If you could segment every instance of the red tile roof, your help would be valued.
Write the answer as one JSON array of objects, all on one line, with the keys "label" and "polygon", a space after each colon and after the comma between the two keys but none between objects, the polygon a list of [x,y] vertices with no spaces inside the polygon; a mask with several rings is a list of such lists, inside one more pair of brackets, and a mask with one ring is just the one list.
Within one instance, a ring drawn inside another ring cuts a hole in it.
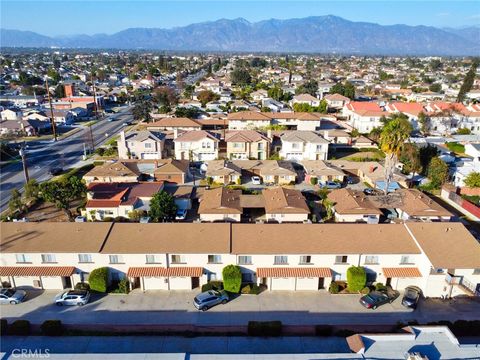
[{"label": "red tile roof", "polygon": [[383,272],[385,278],[405,278],[422,277],[422,275],[417,267],[397,267],[395,268],[382,268]]},{"label": "red tile roof", "polygon": [[378,104],[373,102],[362,102],[354,101],[349,103],[345,106],[350,110],[355,111],[366,111],[364,110],[373,111],[382,111],[382,110]]},{"label": "red tile roof", "polygon": [[75,267],[71,266],[29,266],[9,267],[5,267],[1,266],[0,269],[0,276],[70,276],[75,272]]},{"label": "red tile roof", "polygon": [[332,277],[332,272],[330,268],[320,268],[312,267],[298,268],[277,267],[273,268],[257,268],[257,277],[261,278],[264,277],[325,277]]},{"label": "red tile roof", "polygon": [[202,276],[203,272],[203,267],[172,267],[168,268],[160,267],[130,267],[126,276],[131,277],[198,277]]}]

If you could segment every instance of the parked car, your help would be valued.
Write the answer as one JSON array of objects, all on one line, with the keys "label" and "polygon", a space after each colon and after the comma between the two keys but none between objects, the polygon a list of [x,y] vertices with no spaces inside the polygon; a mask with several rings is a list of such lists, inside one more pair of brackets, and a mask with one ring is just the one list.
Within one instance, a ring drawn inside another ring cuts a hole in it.
[{"label": "parked car", "polygon": [[112,122],[118,120],[116,118],[112,116],[112,117],[107,118],[108,123],[109,122]]},{"label": "parked car", "polygon": [[131,121],[126,121],[125,122],[124,121],[122,125],[124,126],[128,126],[133,124],[132,123]]},{"label": "parked car", "polygon": [[392,303],[398,296],[398,292],[390,291],[373,291],[368,294],[361,297],[359,301],[363,306],[369,309],[373,309],[374,310],[378,308],[378,307],[387,303]]},{"label": "parked car", "polygon": [[348,176],[346,179],[346,183],[350,185],[353,184],[357,183],[356,182],[354,177]]},{"label": "parked car", "polygon": [[187,213],[187,209],[178,209],[176,213],[175,219],[178,220],[185,220]]},{"label": "parked car", "polygon": [[258,176],[252,176],[251,178],[252,184],[257,185],[261,185],[261,178]]},{"label": "parked car", "polygon": [[327,182],[320,183],[320,187],[330,189],[339,189],[341,188],[341,184],[333,181],[325,181]]},{"label": "parked car", "polygon": [[194,299],[194,305],[198,310],[205,311],[214,306],[218,304],[225,304],[228,302],[229,298],[228,294],[224,291],[209,290],[198,295]]},{"label": "parked car", "polygon": [[57,306],[70,305],[75,305],[82,306],[89,302],[90,296],[90,292],[85,290],[70,290],[62,293],[56,296],[54,301]]},{"label": "parked car", "polygon": [[139,221],[139,223],[149,223],[150,221],[150,217],[146,216],[145,217],[141,217]]},{"label": "parked car", "polygon": [[59,167],[55,167],[57,168],[51,168],[48,173],[50,174],[48,175],[55,176],[61,174],[63,171],[63,169]]},{"label": "parked car", "polygon": [[402,305],[409,308],[415,309],[421,296],[422,292],[420,288],[416,286],[408,286],[405,290],[404,297],[403,295],[402,301]]},{"label": "parked car", "polygon": [[1,289],[0,292],[0,304],[17,304],[22,303],[26,296],[26,291],[22,290],[18,290],[12,289],[8,288],[10,289]]},{"label": "parked car", "polygon": [[364,194],[367,195],[375,195],[379,192],[378,191],[372,188],[365,188],[363,191]]}]

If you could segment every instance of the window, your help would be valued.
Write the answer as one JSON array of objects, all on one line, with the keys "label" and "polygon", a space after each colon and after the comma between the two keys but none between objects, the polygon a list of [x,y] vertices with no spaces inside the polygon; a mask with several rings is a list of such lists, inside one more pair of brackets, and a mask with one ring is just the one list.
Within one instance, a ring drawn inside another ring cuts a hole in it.
[{"label": "window", "polygon": [[211,146],[210,142],[202,142],[202,148],[210,148]]},{"label": "window", "polygon": [[221,255],[208,255],[208,263],[216,264],[220,264],[221,262]]},{"label": "window", "polygon": [[405,256],[401,256],[400,264],[414,264],[414,262],[411,258],[410,256],[404,255]]},{"label": "window", "polygon": [[322,152],[322,146],[321,145],[317,145],[316,150],[318,152]]},{"label": "window", "polygon": [[79,263],[93,263],[91,254],[78,254]]},{"label": "window", "polygon": [[474,268],[473,275],[480,275],[480,268],[476,268],[475,270]]},{"label": "window", "polygon": [[42,254],[41,256],[43,264],[44,263],[56,263],[56,258],[54,254]]},{"label": "window", "polygon": [[300,148],[300,144],[298,143],[292,143],[292,149],[299,149]]},{"label": "window", "polygon": [[183,255],[171,255],[171,262],[174,263],[186,263],[185,258]]},{"label": "window", "polygon": [[29,263],[31,262],[30,257],[26,254],[16,254],[16,262],[19,263]]},{"label": "window", "polygon": [[365,258],[365,262],[363,263],[368,264],[378,264],[379,262],[378,256],[366,256]]},{"label": "window", "polygon": [[215,273],[208,273],[207,276],[208,277],[208,281],[216,281],[217,279],[217,274]]},{"label": "window", "polygon": [[335,263],[338,264],[347,264],[348,258],[348,256],[336,256],[335,259]]},{"label": "window", "polygon": [[257,145],[257,149],[260,150],[264,150],[264,144],[262,143],[258,143]]},{"label": "window", "polygon": [[275,256],[274,259],[274,263],[275,265],[282,264],[288,264],[288,256]]},{"label": "window", "polygon": [[300,260],[299,263],[302,264],[311,264],[311,256],[300,256]]},{"label": "window", "polygon": [[241,265],[248,265],[252,264],[252,257],[250,256],[239,256],[238,259],[238,264]]},{"label": "window", "polygon": [[243,148],[243,143],[235,142],[233,144],[233,148],[237,149],[239,148]]},{"label": "window", "polygon": [[157,255],[146,255],[146,263],[149,264],[161,263],[161,260],[159,256]]},{"label": "window", "polygon": [[152,148],[152,144],[150,143],[145,143],[144,146],[146,148]]},{"label": "window", "polygon": [[119,264],[123,263],[123,257],[120,255],[109,255],[109,259],[111,264]]}]

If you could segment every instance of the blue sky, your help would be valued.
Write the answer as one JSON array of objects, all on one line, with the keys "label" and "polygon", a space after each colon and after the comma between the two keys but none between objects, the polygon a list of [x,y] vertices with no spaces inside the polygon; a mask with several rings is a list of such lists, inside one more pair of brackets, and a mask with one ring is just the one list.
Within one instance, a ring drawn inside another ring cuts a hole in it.
[{"label": "blue sky", "polygon": [[458,27],[480,25],[480,1],[474,1],[351,1],[255,1],[251,0],[237,1],[230,0],[218,1],[165,1],[161,0],[141,1],[112,0],[94,1],[90,0],[78,1],[69,0],[59,1],[46,1],[0,0],[1,20],[1,28],[35,31],[47,35],[61,35],[106,33],[110,34],[131,27],[156,27],[167,28],[186,25],[196,22],[210,21],[225,18],[231,19],[241,17],[253,22],[273,18],[286,19],[284,18],[315,16],[332,14],[354,21],[374,22],[385,25],[395,24],[420,25],[428,25],[440,27]]}]

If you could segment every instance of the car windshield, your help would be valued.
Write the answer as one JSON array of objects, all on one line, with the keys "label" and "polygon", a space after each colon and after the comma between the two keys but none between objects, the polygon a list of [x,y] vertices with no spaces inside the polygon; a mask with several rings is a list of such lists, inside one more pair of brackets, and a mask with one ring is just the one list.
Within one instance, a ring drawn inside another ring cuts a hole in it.
[{"label": "car windshield", "polygon": [[417,292],[415,290],[411,289],[407,289],[405,295],[405,297],[413,299],[417,297]]},{"label": "car windshield", "polygon": [[4,294],[5,295],[8,297],[9,297],[13,296],[15,292],[13,290],[9,289],[5,291]]}]

